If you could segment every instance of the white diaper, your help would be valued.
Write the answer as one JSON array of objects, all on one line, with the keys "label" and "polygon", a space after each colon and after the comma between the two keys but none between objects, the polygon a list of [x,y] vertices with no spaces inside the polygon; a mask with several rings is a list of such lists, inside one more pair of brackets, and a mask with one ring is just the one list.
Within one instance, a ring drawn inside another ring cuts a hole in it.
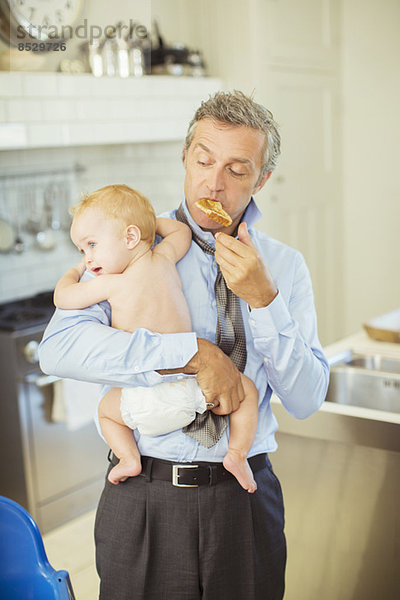
[{"label": "white diaper", "polygon": [[133,429],[138,429],[141,434],[153,436],[161,435],[182,428],[193,421],[197,413],[203,413],[206,409],[206,401],[195,377],[190,377],[174,382],[166,382],[150,387],[122,388],[120,407],[122,418],[127,426]]}]

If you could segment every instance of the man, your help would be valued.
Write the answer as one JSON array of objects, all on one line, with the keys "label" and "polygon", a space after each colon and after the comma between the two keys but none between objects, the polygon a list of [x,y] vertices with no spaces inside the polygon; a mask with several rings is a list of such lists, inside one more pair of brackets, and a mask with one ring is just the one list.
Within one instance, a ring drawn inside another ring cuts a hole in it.
[{"label": "man", "polygon": [[[236,357],[245,357],[240,366],[254,382],[259,393],[259,415],[257,432],[249,458],[258,491],[250,495],[232,478],[227,476],[220,464],[227,450],[228,431],[222,427],[222,437],[208,448],[194,440],[190,433],[179,430],[163,436],[149,437],[135,433],[143,463],[143,474],[115,487],[107,482],[97,511],[96,528],[97,564],[101,580],[100,598],[104,600],[178,600],[277,600],[283,598],[286,551],[282,493],[267,456],[277,448],[274,436],[277,426],[269,402],[273,390],[288,411],[298,418],[304,418],[316,411],[324,400],[328,383],[328,366],[318,339],[312,289],[307,268],[301,254],[252,228],[259,215],[253,196],[267,183],[280,152],[280,139],[271,113],[240,92],[218,93],[200,106],[190,126],[184,147],[185,199],[180,209],[170,215],[188,223],[193,232],[193,245],[178,265],[184,293],[190,307],[193,333],[160,335],[142,329],[130,334],[109,328],[109,307],[98,305],[82,311],[57,311],[44,336],[39,353],[44,372],[116,386],[151,385],[187,374],[195,375],[214,415],[228,415],[237,408],[243,397]],[[233,221],[228,228],[215,223],[194,204],[203,198],[220,202]],[[210,420],[222,419],[208,414]],[[239,315],[232,309],[239,305]]]}]

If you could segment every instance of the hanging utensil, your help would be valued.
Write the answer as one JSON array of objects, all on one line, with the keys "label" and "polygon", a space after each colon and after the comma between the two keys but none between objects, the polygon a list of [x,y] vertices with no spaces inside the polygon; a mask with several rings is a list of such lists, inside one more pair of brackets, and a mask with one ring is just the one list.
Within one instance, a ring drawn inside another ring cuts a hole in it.
[{"label": "hanging utensil", "polygon": [[6,208],[7,200],[8,200],[6,191],[5,187],[1,183],[0,190],[0,200],[1,198],[0,206],[3,207],[2,212],[7,219],[0,218],[0,252],[7,253],[11,251],[15,242],[15,231],[12,225],[8,220],[9,216],[9,212]]},{"label": "hanging utensil", "polygon": [[21,215],[25,213],[22,209],[22,192],[21,188],[17,187],[13,189],[13,196],[14,216],[14,220],[16,236],[13,249],[18,254],[22,253],[25,249],[25,244],[21,234]]},{"label": "hanging utensil", "polygon": [[16,237],[15,231],[12,225],[8,222],[0,218],[0,252],[7,253],[11,251],[14,246]]},{"label": "hanging utensil", "polygon": [[48,251],[53,249],[56,245],[56,239],[54,231],[50,226],[51,222],[52,204],[52,197],[51,192],[47,188],[42,195],[40,230],[36,233],[36,243],[41,250]]}]

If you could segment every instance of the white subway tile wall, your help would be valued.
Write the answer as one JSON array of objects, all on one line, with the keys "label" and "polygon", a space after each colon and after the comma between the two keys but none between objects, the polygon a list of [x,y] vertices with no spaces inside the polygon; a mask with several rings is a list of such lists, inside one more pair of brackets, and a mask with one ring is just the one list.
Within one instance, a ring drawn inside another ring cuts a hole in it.
[{"label": "white subway tile wall", "polygon": [[[14,73],[0,72],[0,149],[59,147],[95,144],[126,143],[130,142],[143,143],[159,140],[179,141],[184,136],[189,120],[200,101],[221,87],[221,81],[215,78],[173,77],[154,76],[139,78],[96,78],[89,74],[71,75],[60,73]],[[19,135],[12,138],[9,131],[11,125],[20,127]]]},{"label": "white subway tile wall", "polygon": [[[158,142],[156,143],[123,144],[61,148],[9,151],[2,151],[0,174],[11,173],[26,173],[47,170],[72,168],[77,163],[85,169],[77,174],[76,189],[69,201],[73,205],[79,198],[80,192],[88,192],[112,183],[124,183],[139,190],[149,197],[158,214],[178,206],[181,199],[184,172],[181,160],[182,142]],[[21,236],[25,243],[25,249],[20,255],[13,252],[0,255],[0,303],[53,289],[58,279],[67,268],[79,261],[79,254],[70,241],[67,231],[55,231],[57,244],[53,250],[47,251],[40,250],[35,244],[33,235],[27,232],[22,218]],[[3,210],[0,216],[7,219],[15,224],[15,214],[6,215]],[[54,126],[50,135],[55,136]]]},{"label": "white subway tile wall", "polygon": [[[9,187],[2,186],[3,178],[15,174],[22,174],[27,195],[37,197],[37,187],[26,185],[26,174],[58,169],[71,170],[77,162],[85,169],[77,174],[76,191],[70,196],[78,196],[80,191],[89,192],[111,183],[125,183],[140,190],[150,198],[159,213],[177,206],[182,198],[183,169],[181,161],[182,141],[192,114],[202,100],[221,87],[221,81],[213,78],[170,77],[116,78],[96,78],[89,74],[73,75],[58,73],[13,73],[1,72],[0,80],[0,179],[0,217],[19,225],[21,237],[25,245],[23,253],[0,254],[0,303],[52,289],[60,275],[79,258],[64,230],[55,231],[57,244],[53,250],[45,252],[36,246],[34,235],[27,231],[26,220],[32,201],[20,201],[20,191],[10,200]],[[70,197],[70,204],[76,203],[78,197]],[[43,189],[39,193],[43,203]],[[9,207],[14,203],[17,208]]]}]

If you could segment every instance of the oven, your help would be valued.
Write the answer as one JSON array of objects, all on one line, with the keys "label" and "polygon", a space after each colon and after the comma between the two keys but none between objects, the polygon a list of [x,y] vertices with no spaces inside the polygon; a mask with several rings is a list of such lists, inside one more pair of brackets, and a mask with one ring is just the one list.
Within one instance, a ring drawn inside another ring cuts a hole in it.
[{"label": "oven", "polygon": [[56,378],[42,374],[38,362],[38,346],[47,323],[53,311],[52,296],[50,292],[30,298],[0,305],[0,445],[2,461],[0,472],[0,494],[7,496],[23,505],[32,515],[44,533],[95,507],[103,486],[108,448],[98,434],[93,421],[73,430],[69,429],[66,423],[52,419],[53,389]]}]

